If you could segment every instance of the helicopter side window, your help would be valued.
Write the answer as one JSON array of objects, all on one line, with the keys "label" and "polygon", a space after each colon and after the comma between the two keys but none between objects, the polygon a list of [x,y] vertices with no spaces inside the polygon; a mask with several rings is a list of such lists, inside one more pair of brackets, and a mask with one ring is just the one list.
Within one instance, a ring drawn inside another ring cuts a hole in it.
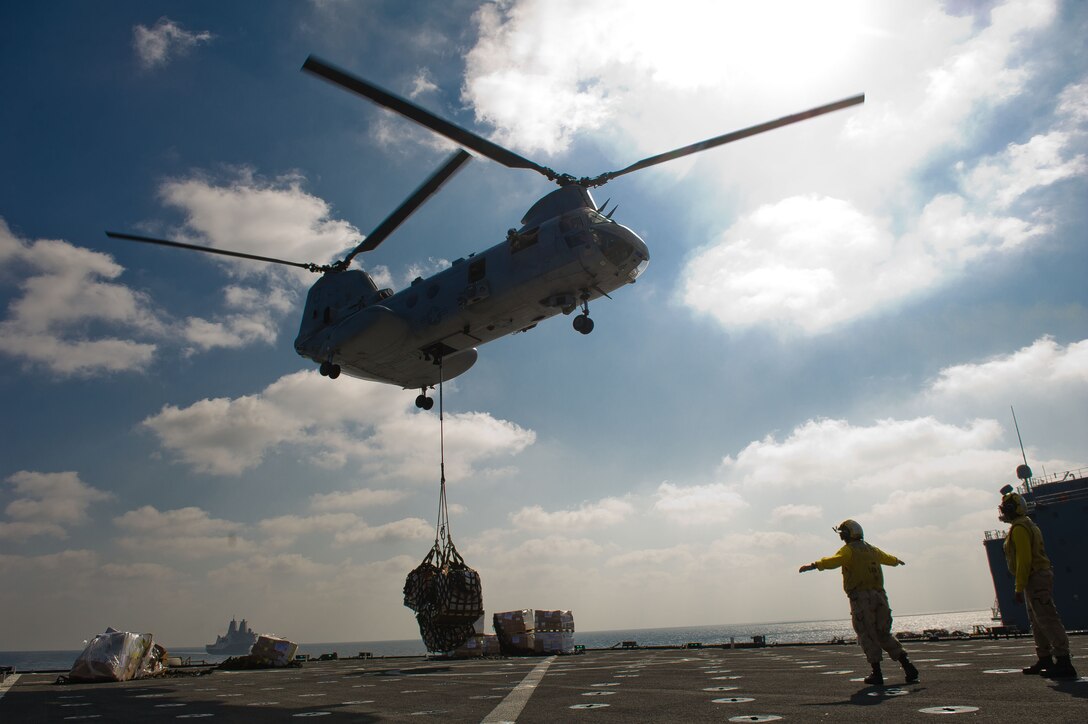
[{"label": "helicopter side window", "polygon": [[526,234],[513,233],[508,236],[510,245],[510,249],[512,253],[516,253],[532,246],[536,244],[538,240],[538,230],[534,229]]},{"label": "helicopter side window", "polygon": [[468,275],[468,283],[474,283],[481,280],[485,277],[485,269],[486,259],[475,259],[469,266]]},{"label": "helicopter side window", "polygon": [[418,302],[418,295],[412,291],[406,298],[406,306],[409,308],[413,308]]},{"label": "helicopter side window", "polygon": [[432,299],[438,295],[440,288],[438,284],[431,284],[426,291],[426,294],[429,299]]}]

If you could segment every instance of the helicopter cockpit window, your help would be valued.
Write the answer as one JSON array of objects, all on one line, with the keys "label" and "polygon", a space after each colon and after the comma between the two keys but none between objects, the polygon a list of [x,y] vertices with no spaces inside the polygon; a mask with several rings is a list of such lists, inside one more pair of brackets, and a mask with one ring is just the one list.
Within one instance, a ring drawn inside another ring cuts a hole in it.
[{"label": "helicopter cockpit window", "polygon": [[606,223],[616,223],[611,219],[594,210],[586,208],[585,212],[588,219],[591,224]]},{"label": "helicopter cockpit window", "polygon": [[581,210],[577,212],[571,213],[564,216],[560,219],[559,226],[568,247],[573,248],[590,242],[592,238],[587,228],[586,219]]},{"label": "helicopter cockpit window", "polygon": [[593,232],[598,241],[599,246],[602,252],[609,261],[618,266],[622,264],[631,254],[634,250],[631,244],[625,240],[615,236],[607,230],[598,229]]},{"label": "helicopter cockpit window", "polygon": [[538,229],[533,229],[526,233],[514,233],[509,235],[510,249],[512,253],[516,253],[532,246],[536,244],[538,240]]}]

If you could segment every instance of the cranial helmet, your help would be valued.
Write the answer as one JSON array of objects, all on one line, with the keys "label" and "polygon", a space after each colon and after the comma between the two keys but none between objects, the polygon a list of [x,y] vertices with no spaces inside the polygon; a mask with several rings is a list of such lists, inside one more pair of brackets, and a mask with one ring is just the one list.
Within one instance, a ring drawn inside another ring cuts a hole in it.
[{"label": "cranial helmet", "polygon": [[853,540],[862,540],[864,535],[863,530],[859,523],[851,519],[846,519],[838,526],[833,528],[844,542],[849,542]]},{"label": "cranial helmet", "polygon": [[1013,492],[1008,492],[1003,495],[1001,503],[999,506],[999,519],[1008,522],[1020,517],[1027,515],[1027,504],[1023,497],[1019,493]]}]

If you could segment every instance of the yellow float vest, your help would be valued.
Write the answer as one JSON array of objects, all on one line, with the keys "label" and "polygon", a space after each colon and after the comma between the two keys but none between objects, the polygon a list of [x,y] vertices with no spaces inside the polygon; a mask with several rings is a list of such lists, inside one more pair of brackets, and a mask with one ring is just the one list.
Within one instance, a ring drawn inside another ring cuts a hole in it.
[{"label": "yellow float vest", "polygon": [[[1009,571],[1017,577],[1016,590],[1023,590],[1027,576],[1036,571],[1047,570],[1051,568],[1051,564],[1046,554],[1042,532],[1035,522],[1025,515],[1013,520],[1003,546]],[[1018,550],[1016,540],[1020,540],[1023,546],[1024,536],[1016,533],[1026,534],[1027,542],[1025,546],[1027,550],[1022,551]],[[1018,560],[1025,560],[1025,565],[1018,566]],[[1024,555],[1024,559],[1019,558]]]}]

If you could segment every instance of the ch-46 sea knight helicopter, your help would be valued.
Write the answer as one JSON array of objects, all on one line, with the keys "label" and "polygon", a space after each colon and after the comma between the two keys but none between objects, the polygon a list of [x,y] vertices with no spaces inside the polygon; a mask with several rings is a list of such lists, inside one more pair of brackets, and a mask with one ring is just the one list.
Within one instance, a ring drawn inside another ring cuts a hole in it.
[{"label": "ch-46 sea knight helicopter", "polygon": [[[304,263],[130,234],[106,232],[112,238],[164,245],[303,268],[322,275],[309,291],[294,349],[320,365],[320,374],[335,379],[341,374],[421,390],[415,405],[426,410],[434,405],[426,390],[467,371],[477,360],[477,346],[512,333],[527,331],[549,317],[581,310],[572,322],[576,331],[587,335],[594,327],[588,303],[638,279],[650,260],[647,245],[635,232],[611,219],[612,213],[596,203],[589,191],[625,174],[864,102],[862,94],[649,157],[621,169],[580,180],[538,164],[446,120],[375,85],[311,56],[302,69],[431,129],[461,147],[405,201],[344,258],[331,264]],[[349,268],[356,255],[375,249],[470,158],[465,148],[508,167],[533,170],[560,186],[536,202],[526,213],[519,229],[510,229],[505,239],[487,250],[455,260],[450,267],[426,279],[418,277],[404,290],[379,289],[365,270]]]}]

